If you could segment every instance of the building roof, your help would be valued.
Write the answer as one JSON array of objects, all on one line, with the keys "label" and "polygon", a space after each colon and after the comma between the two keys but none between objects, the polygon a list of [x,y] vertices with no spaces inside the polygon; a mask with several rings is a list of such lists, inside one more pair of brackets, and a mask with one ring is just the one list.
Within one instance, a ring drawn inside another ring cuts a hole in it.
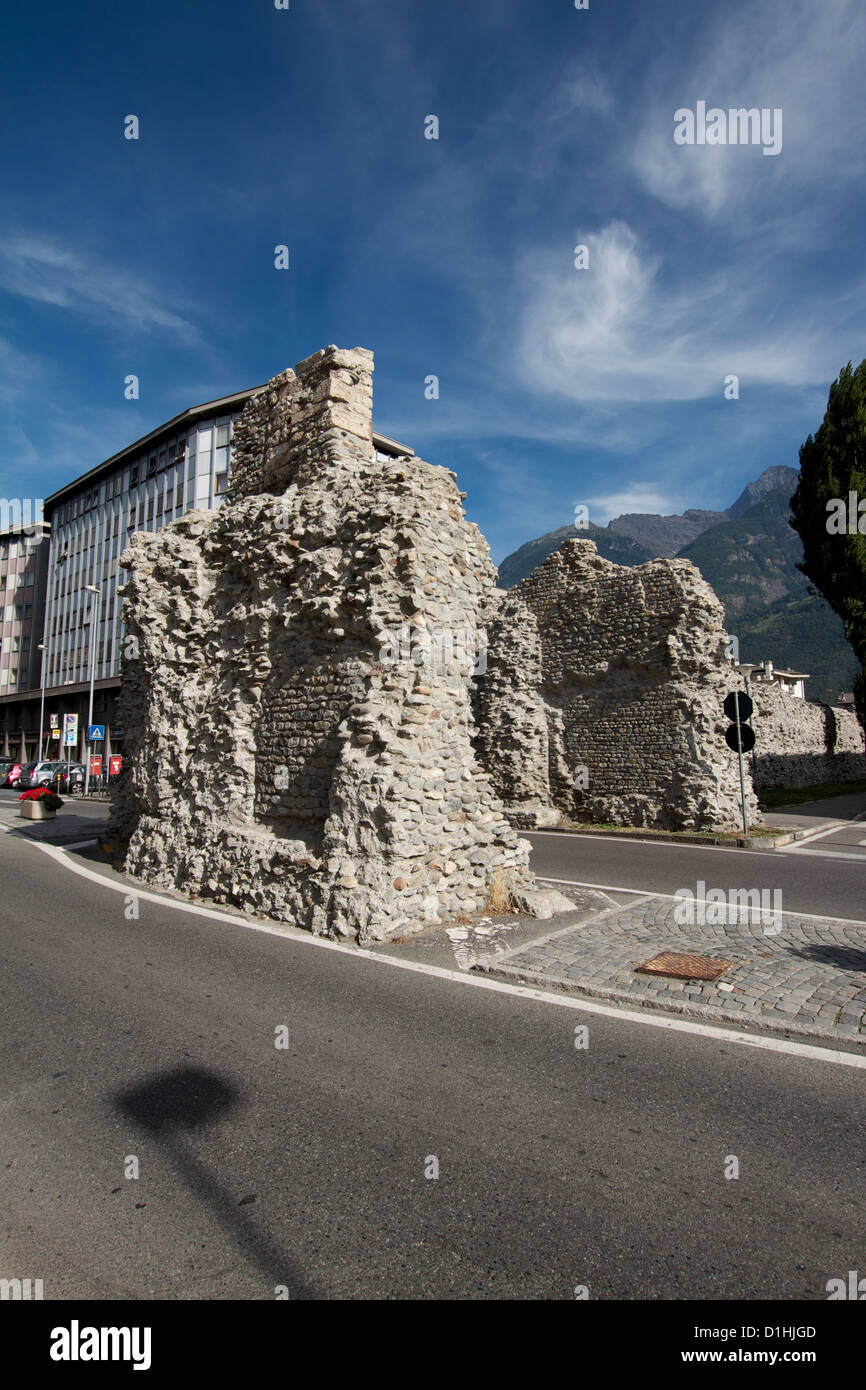
[{"label": "building roof", "polygon": [[[773,665],[772,670],[773,678],[780,677],[787,679],[810,679],[810,673],[795,671]],[[765,671],[768,663],[762,662],[757,663],[735,662],[735,668],[751,675],[756,672]]]},{"label": "building roof", "polygon": [[158,445],[161,439],[178,432],[184,424],[190,424],[199,418],[243,408],[251,397],[261,391],[264,387],[255,387],[189,408],[167,421],[55,492],[45,499],[44,509],[52,508],[85,485],[89,485],[104,474],[113,470],[129,457],[133,457],[147,448]]},{"label": "building roof", "polygon": [[[41,519],[27,522],[19,526],[11,526],[0,530],[0,541],[7,539],[23,539],[37,542],[48,537],[50,530],[50,524],[46,521]],[[33,528],[39,528],[39,536]]]},{"label": "building roof", "polygon": [[[161,440],[179,432],[182,428],[201,418],[243,409],[250,399],[266,388],[262,385],[191,407],[172,418],[56,491],[44,500],[43,511],[53,510],[59,503],[113,470],[127,459],[135,456],[147,449],[158,446]],[[373,445],[381,451],[398,456],[414,457],[414,449],[373,431]]]}]

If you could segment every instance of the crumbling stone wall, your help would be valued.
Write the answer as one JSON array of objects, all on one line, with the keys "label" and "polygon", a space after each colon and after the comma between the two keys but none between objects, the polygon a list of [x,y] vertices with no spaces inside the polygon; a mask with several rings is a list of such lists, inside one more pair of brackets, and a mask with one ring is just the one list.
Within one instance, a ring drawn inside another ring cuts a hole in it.
[{"label": "crumbling stone wall", "polygon": [[863,730],[855,714],[851,711],[793,697],[775,685],[765,685],[756,680],[750,687],[755,706],[753,721],[756,737],[754,760],[754,779],[758,788],[791,788],[856,780],[866,777],[866,759]]},{"label": "crumbling stone wall", "polygon": [[[620,567],[600,557],[592,540],[569,539],[508,594],[495,593],[490,601],[488,670],[478,679],[476,747],[515,823],[525,827],[553,822],[559,816],[637,826],[690,829],[740,824],[739,764],[724,742],[723,699],[734,682],[726,656],[722,605],[694,566],[686,560],[658,560],[636,567]],[[752,823],[758,819],[756,798],[749,788],[748,803]]]},{"label": "crumbling stone wall", "polygon": [[[120,559],[129,576],[123,592],[126,639],[120,714],[129,742],[109,832],[128,842],[127,871],[156,886],[176,888],[332,935],[379,940],[458,913],[481,911],[490,899],[531,888],[527,844],[511,826],[471,743],[470,688],[482,610],[496,579],[486,543],[475,525],[466,522],[454,474],[413,457],[377,461],[372,442],[372,353],[330,347],[283,373],[252,400],[234,430],[231,491],[218,512],[191,512],[154,535],[136,534]],[[413,640],[408,658],[392,637],[407,628],[414,636],[459,631],[466,640],[431,651]]]}]

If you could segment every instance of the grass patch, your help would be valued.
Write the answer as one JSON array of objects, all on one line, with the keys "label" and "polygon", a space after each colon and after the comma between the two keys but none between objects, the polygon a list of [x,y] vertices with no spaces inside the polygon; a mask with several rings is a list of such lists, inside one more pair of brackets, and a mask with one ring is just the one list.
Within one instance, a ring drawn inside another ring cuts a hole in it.
[{"label": "grass patch", "polygon": [[[625,837],[656,838],[686,837],[690,839],[701,838],[709,842],[728,841],[734,842],[743,838],[743,829],[664,830],[646,827],[630,827],[607,822],[575,822],[563,819],[557,828],[564,830],[599,831],[614,832]],[[778,828],[768,827],[749,827],[749,837],[758,836],[773,838],[780,833]]]},{"label": "grass patch", "polygon": [[500,916],[507,914],[511,908],[511,893],[505,878],[505,874],[501,868],[497,868],[493,874],[484,911],[485,915]]},{"label": "grass patch", "polygon": [[815,786],[793,789],[769,788],[759,793],[761,808],[770,810],[787,805],[799,804],[866,792],[866,778],[853,782],[839,784],[827,783]]}]

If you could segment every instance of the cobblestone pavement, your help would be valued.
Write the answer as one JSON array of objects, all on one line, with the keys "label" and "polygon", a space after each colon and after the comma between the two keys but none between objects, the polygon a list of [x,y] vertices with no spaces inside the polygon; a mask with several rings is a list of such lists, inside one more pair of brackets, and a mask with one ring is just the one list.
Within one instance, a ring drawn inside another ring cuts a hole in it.
[{"label": "cobblestone pavement", "polygon": [[[727,909],[728,922],[718,925],[683,925],[675,920],[675,901],[648,895],[609,909],[523,945],[476,962],[473,968],[524,982],[554,986],[597,997],[689,1014],[709,1020],[756,1024],[770,1030],[866,1044],[866,924],[783,913],[776,923],[746,920],[748,913]],[[634,968],[662,951],[688,952],[732,961],[717,981],[711,983],[638,974]]]}]

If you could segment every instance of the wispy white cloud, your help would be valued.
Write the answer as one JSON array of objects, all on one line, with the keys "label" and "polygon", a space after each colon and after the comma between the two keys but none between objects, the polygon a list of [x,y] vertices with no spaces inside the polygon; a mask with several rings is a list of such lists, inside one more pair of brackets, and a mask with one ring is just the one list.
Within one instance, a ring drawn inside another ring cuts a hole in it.
[{"label": "wispy white cloud", "polygon": [[[526,270],[527,290],[514,364],[532,389],[585,405],[695,400],[723,396],[726,377],[737,375],[742,390],[758,385],[798,388],[826,380],[837,368],[836,311],[824,298],[820,316],[807,299],[766,317],[755,287],[757,270],[753,261],[675,278],[664,274],[661,255],[643,247],[633,230],[617,221],[586,240],[590,248],[590,268],[576,271],[562,254],[549,252]],[[866,308],[866,285],[861,280],[855,295],[860,313]],[[851,314],[850,290],[840,311],[847,317]]]},{"label": "wispy white cloud", "polygon": [[[776,0],[754,0],[738,14],[728,8],[704,12],[692,55],[662,48],[646,72],[635,113],[636,138],[624,147],[623,166],[654,196],[674,208],[724,220],[734,237],[742,237],[778,218],[781,207],[800,202],[807,186],[815,197],[820,189],[843,188],[855,177],[862,176],[863,144],[861,93],[866,52],[866,12],[860,0],[789,0],[782,20]],[[716,108],[782,108],[783,145],[780,155],[768,159],[755,147],[674,144],[674,111],[682,106],[692,109],[699,98]],[[799,236],[804,244],[819,236],[822,223],[806,208],[802,219],[785,226],[786,239]]]},{"label": "wispy white cloud", "polygon": [[169,292],[159,290],[144,274],[133,269],[114,266],[90,253],[72,248],[58,239],[39,234],[20,234],[0,238],[0,288],[12,295],[82,315],[101,324],[117,325],[140,332],[159,334],[187,347],[200,343],[200,333],[188,316],[167,305],[172,302]]},{"label": "wispy white cloud", "polygon": [[0,336],[0,403],[15,406],[26,392],[36,389],[44,383],[46,367],[39,357],[23,350],[6,338]]},{"label": "wispy white cloud", "polygon": [[628,513],[672,515],[681,511],[681,502],[652,484],[637,483],[628,485],[615,491],[593,496],[585,499],[590,509],[590,518],[595,524],[603,525],[613,517]]}]

